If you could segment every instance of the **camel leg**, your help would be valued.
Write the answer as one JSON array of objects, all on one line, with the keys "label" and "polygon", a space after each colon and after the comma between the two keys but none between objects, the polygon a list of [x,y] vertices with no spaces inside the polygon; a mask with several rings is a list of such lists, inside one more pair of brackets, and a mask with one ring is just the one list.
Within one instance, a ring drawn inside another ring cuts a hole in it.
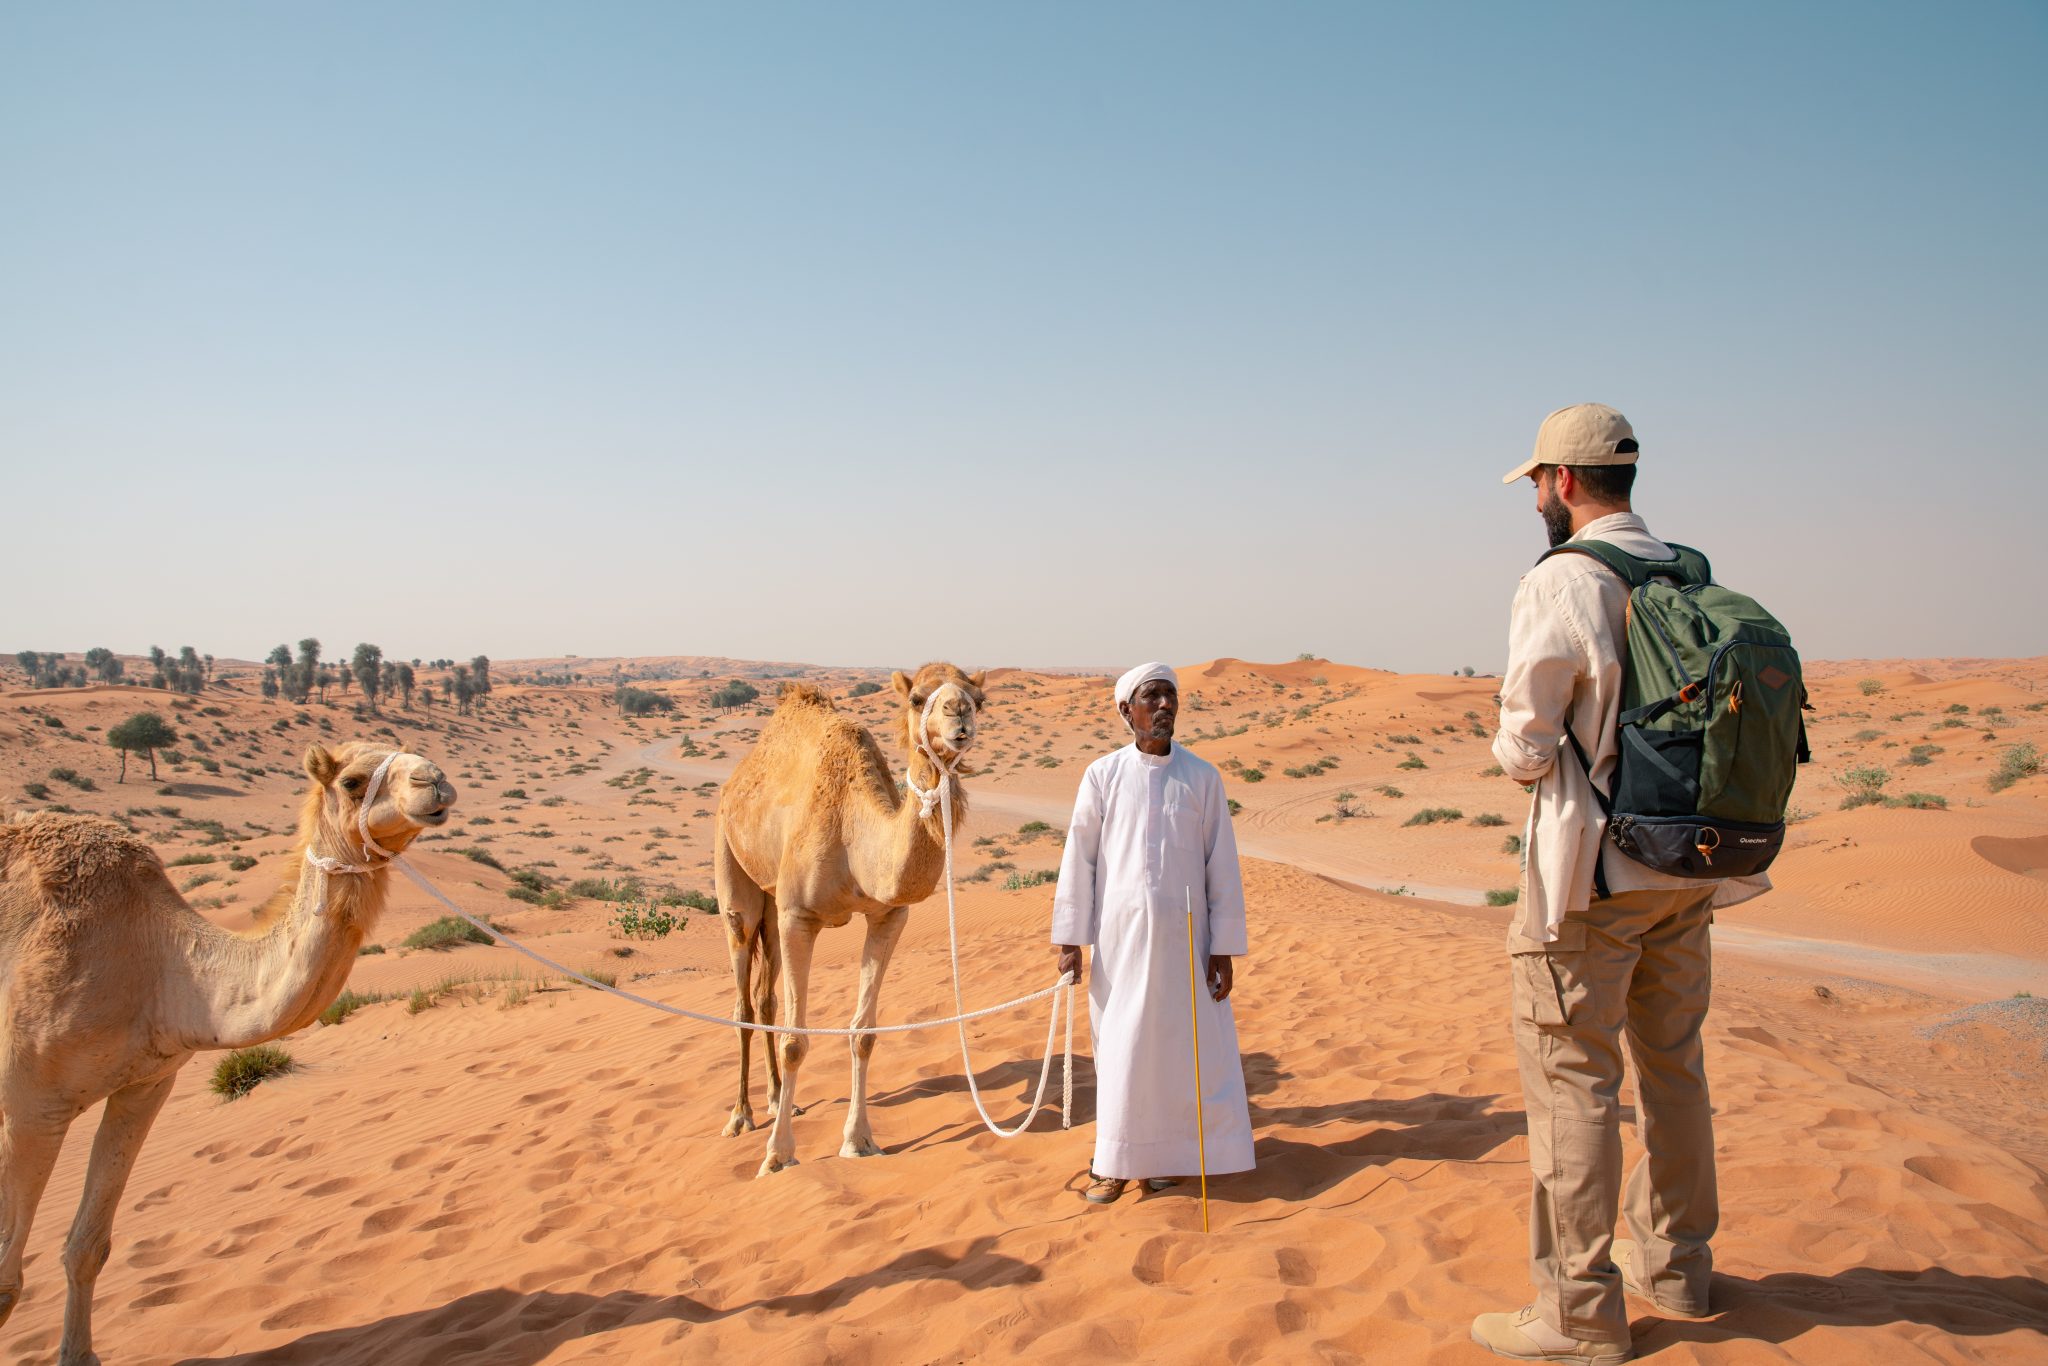
[{"label": "camel leg", "polygon": [[[755,1020],[765,1024],[775,1024],[778,1004],[777,985],[781,969],[780,921],[773,895],[764,895],[763,920],[761,942],[758,950],[765,962],[758,979],[759,996],[755,1006]],[[778,1108],[782,1081],[777,1035],[763,1033],[763,1050],[769,1075],[768,1108]]]},{"label": "camel leg", "polygon": [[[806,912],[783,906],[779,918],[783,973],[783,993],[789,1004],[789,1024],[801,1028],[807,1024],[807,987],[818,927]],[[777,1099],[776,1116],[762,1166],[756,1175],[766,1175],[796,1164],[793,1122],[795,1115],[794,1097],[797,1077],[808,1046],[808,1037],[800,1035],[779,1036],[782,1066],[780,1091]]]},{"label": "camel leg", "polygon": [[23,1257],[32,1222],[71,1119],[31,1125],[24,1106],[10,1106],[0,1125],[0,1323],[4,1323],[18,1303],[23,1284]]},{"label": "camel leg", "polygon": [[[715,892],[727,932],[729,957],[736,984],[734,1018],[744,1023],[754,1020],[750,983],[757,938],[762,925],[764,895],[739,866],[725,839],[721,824],[716,836],[713,862]],[[729,1137],[756,1128],[750,1101],[750,1073],[753,1030],[738,1028],[739,1072],[738,1095],[722,1134]],[[773,1068],[772,1041],[765,1046]]]},{"label": "camel leg", "polygon": [[[876,1023],[881,983],[907,919],[907,908],[898,906],[868,917],[857,1005],[852,1027],[867,1027]],[[850,1104],[840,1156],[865,1157],[881,1155],[883,1150],[872,1140],[866,1095],[869,1064],[877,1040],[875,1035],[867,1034],[849,1037],[852,1065]]]},{"label": "camel leg", "polygon": [[58,1366],[86,1366],[99,1360],[91,1351],[92,1304],[96,1280],[110,1253],[112,1228],[116,1211],[134,1164],[152,1124],[171,1091],[176,1076],[175,1069],[155,1079],[126,1087],[109,1095],[93,1147],[80,1206],[64,1248],[63,1259],[69,1283]]}]

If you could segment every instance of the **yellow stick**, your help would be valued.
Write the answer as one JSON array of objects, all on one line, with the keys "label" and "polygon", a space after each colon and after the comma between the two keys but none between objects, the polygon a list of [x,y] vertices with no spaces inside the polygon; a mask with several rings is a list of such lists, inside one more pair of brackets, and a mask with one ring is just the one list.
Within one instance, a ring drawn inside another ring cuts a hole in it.
[{"label": "yellow stick", "polygon": [[1187,912],[1188,950],[1190,981],[1190,999],[1196,1090],[1196,1112],[1198,1132],[1198,1159],[1200,1166],[1200,1191],[1203,1232],[1210,1232],[1206,1187],[1206,1147],[1204,1111],[1200,1064],[1199,1023],[1197,1007],[1197,983],[1192,914],[1191,889],[1184,889]]}]

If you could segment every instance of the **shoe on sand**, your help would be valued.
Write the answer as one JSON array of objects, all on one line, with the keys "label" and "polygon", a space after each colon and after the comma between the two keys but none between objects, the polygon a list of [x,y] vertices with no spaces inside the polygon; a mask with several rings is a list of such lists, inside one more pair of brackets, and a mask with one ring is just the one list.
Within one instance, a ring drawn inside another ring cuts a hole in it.
[{"label": "shoe on sand", "polygon": [[1513,1313],[1480,1314],[1472,1323],[1471,1340],[1499,1356],[1524,1361],[1583,1363],[1593,1366],[1617,1366],[1628,1361],[1633,1350],[1629,1342],[1573,1340],[1562,1336],[1543,1321],[1533,1304]]},{"label": "shoe on sand", "polygon": [[1179,1183],[1179,1179],[1172,1177],[1146,1178],[1143,1183],[1147,1191],[1156,1193],[1176,1187]]},{"label": "shoe on sand", "polygon": [[1688,1302],[1655,1294],[1645,1287],[1636,1265],[1641,1252],[1640,1245],[1631,1240],[1616,1238],[1612,1244],[1611,1259],[1619,1270],[1626,1290],[1639,1298],[1650,1302],[1663,1312],[1680,1318],[1697,1318],[1707,1316],[1710,1312],[1704,1303],[1693,1308]]},{"label": "shoe on sand", "polygon": [[1091,1183],[1084,1193],[1084,1199],[1091,1204],[1104,1205],[1115,1202],[1123,1194],[1127,1184],[1126,1180],[1117,1178],[1095,1177],[1091,1170]]}]

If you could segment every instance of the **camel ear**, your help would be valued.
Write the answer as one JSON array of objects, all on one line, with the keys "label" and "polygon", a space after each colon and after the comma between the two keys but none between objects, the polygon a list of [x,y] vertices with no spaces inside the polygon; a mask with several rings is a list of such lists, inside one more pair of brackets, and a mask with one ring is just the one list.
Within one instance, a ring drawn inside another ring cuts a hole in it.
[{"label": "camel ear", "polygon": [[984,686],[986,675],[985,671],[966,676],[974,703],[978,708],[984,705],[987,700]]},{"label": "camel ear", "polygon": [[906,699],[910,696],[912,688],[912,681],[910,677],[901,671],[894,671],[892,675],[892,685],[896,693]]},{"label": "camel ear", "polygon": [[308,747],[303,760],[306,773],[323,786],[331,786],[343,767],[338,759],[322,745],[316,742]]}]

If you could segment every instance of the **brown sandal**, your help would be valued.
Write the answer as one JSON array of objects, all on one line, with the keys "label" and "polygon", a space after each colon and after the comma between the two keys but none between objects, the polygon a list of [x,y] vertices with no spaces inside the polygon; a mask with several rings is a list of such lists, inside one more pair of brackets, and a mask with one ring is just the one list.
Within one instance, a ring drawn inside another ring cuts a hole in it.
[{"label": "brown sandal", "polygon": [[1091,1170],[1089,1174],[1091,1178],[1091,1183],[1084,1193],[1084,1199],[1089,1203],[1103,1205],[1115,1202],[1124,1192],[1127,1183],[1126,1179],[1098,1177]]}]

